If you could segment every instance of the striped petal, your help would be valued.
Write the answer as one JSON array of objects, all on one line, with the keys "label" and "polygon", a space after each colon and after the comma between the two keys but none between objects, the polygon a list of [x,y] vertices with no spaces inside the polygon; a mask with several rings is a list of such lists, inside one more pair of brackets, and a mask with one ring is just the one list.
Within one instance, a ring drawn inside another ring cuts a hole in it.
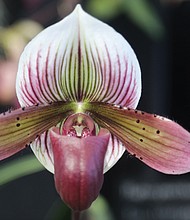
[{"label": "striped petal", "polygon": [[[35,155],[45,168],[51,172],[54,173],[54,159],[52,147],[52,143],[50,139],[50,135],[49,130],[36,138],[30,145]],[[125,151],[125,147],[122,142],[118,140],[115,136],[111,135],[108,144],[107,149],[104,160],[104,168],[103,172],[105,173],[106,172],[120,159],[124,152]],[[62,125],[62,124],[58,124],[57,126],[61,131]]]},{"label": "striped petal", "polygon": [[[47,28],[31,41],[25,49],[20,59],[16,85],[18,98],[21,105],[29,106],[35,103],[46,103],[50,101],[73,101],[78,102],[95,101],[119,104],[135,108],[139,100],[141,91],[141,80],[139,64],[133,50],[125,39],[113,29],[107,25],[84,12],[79,4],[74,11],[67,17],[58,23]],[[54,172],[52,148],[48,132],[45,132],[32,143],[32,148],[35,154],[45,167],[52,172]],[[125,149],[122,143],[113,135],[110,139],[108,148],[105,159],[104,172],[111,168],[121,156]]]},{"label": "striped petal", "polygon": [[71,14],[61,21],[47,28],[31,41],[24,51],[20,60],[17,81],[17,94],[21,105],[30,105],[37,102],[42,103],[46,103],[50,101],[95,101],[113,103],[135,108],[139,100],[141,91],[141,81],[139,64],[135,55],[132,49],[126,40],[112,28],[104,23],[94,18],[83,11],[79,4]]},{"label": "striped petal", "polygon": [[85,107],[87,111],[91,112],[91,117],[101,126],[106,128],[120,140],[125,145],[127,150],[132,154],[138,158],[151,167],[161,172],[169,174],[180,174],[185,173],[190,171],[190,133],[176,123],[166,118],[151,114],[146,113],[139,111],[112,105],[108,104],[98,103],[86,103]]},{"label": "striped petal", "polygon": [[107,150],[104,161],[104,173],[108,171],[108,170],[114,166],[121,157],[125,151],[125,147],[123,143],[115,136],[114,135],[110,135],[110,137],[108,145]]},{"label": "striped petal", "polygon": [[33,152],[42,165],[49,171],[52,173],[54,173],[54,162],[52,148],[52,144],[50,138],[49,131],[50,130],[46,131],[36,138],[30,145]]},{"label": "striped petal", "polygon": [[0,160],[8,157],[14,154],[22,149],[29,144],[45,131],[59,123],[65,117],[70,113],[71,113],[73,108],[73,104],[69,103],[57,102],[58,103],[47,104],[35,105],[30,107],[22,108],[2,114],[0,116]]}]

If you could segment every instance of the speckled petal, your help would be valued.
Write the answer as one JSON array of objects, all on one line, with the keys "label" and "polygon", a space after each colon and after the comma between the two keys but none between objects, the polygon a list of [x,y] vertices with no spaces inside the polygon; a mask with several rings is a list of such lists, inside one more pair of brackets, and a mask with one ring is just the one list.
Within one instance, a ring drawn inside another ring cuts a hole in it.
[{"label": "speckled petal", "polygon": [[23,107],[19,109],[13,111],[9,111],[0,115],[0,160],[8,157],[14,154],[22,149],[29,144],[45,131],[59,123],[62,119],[63,115],[67,115],[72,109],[72,104],[70,103],[56,102],[58,103],[35,105],[28,107]]},{"label": "speckled petal", "polygon": [[91,112],[91,117],[101,126],[106,128],[122,142],[130,153],[138,158],[151,167],[161,172],[169,174],[180,174],[185,173],[190,171],[190,133],[178,124],[166,118],[151,114],[146,113],[128,108],[124,108],[108,104],[98,103],[86,103],[86,110],[90,110],[88,111]]}]

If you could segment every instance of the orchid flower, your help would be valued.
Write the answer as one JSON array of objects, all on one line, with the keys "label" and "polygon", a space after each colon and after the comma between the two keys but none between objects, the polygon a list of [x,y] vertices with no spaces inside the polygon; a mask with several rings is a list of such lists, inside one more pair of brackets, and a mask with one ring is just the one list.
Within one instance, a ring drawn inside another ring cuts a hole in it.
[{"label": "orchid flower", "polygon": [[5,113],[0,116],[0,159],[6,158],[30,145],[34,153],[39,160],[54,176],[56,189],[65,203],[76,213],[88,208],[97,197],[102,186],[104,173],[110,169],[119,159],[126,150],[152,168],[167,174],[182,174],[190,171],[190,133],[176,123],[166,118],[136,110],[141,93],[141,73],[138,61],[134,52],[126,40],[112,28],[83,11],[80,5],[77,5],[74,11],[61,21],[45,29],[28,44],[20,58],[16,84],[17,94],[21,108],[10,112]]}]

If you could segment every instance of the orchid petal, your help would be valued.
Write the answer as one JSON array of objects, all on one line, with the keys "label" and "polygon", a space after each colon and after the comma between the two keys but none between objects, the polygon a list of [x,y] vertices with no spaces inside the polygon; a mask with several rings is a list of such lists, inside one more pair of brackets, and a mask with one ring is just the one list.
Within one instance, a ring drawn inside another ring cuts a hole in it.
[{"label": "orchid petal", "polygon": [[52,144],[50,138],[49,131],[50,130],[46,131],[36,138],[30,145],[31,148],[33,152],[42,165],[49,171],[52,173],[54,173],[54,162],[52,148]]},{"label": "orchid petal", "polygon": [[126,40],[112,28],[104,23],[94,18],[83,11],[79,4],[71,14],[61,21],[47,28],[31,41],[25,49],[21,57],[17,77],[17,93],[20,104],[28,106],[37,102],[42,103],[46,103],[50,101],[73,101],[77,102],[84,101],[93,101],[106,102],[129,106],[135,108],[139,100],[141,92],[141,80],[139,64],[133,50]]},{"label": "orchid petal", "polygon": [[100,130],[99,135],[97,136],[89,136],[85,138],[81,138],[65,136],[59,134],[58,129],[52,129],[50,132],[50,136],[52,143],[54,159],[55,175],[55,182],[56,188],[61,197],[72,209],[76,211],[80,211],[88,208],[91,204],[97,197],[99,193],[103,183],[103,172],[104,158],[107,148],[109,137],[109,132],[104,129]]},{"label": "orchid petal", "polygon": [[104,173],[106,172],[113,167],[122,156],[125,151],[126,148],[125,147],[123,143],[115,136],[111,134],[110,137],[108,145],[107,150],[105,157],[104,164]]},{"label": "orchid petal", "polygon": [[85,106],[87,111],[91,112],[91,117],[101,126],[106,128],[122,142],[124,143],[128,152],[140,159],[145,163],[151,167],[161,172],[169,174],[180,174],[185,173],[190,171],[190,133],[183,128],[178,124],[166,118],[151,114],[146,113],[139,111],[121,107],[108,104],[98,103],[86,103]]},{"label": "orchid petal", "polygon": [[8,157],[14,154],[22,149],[27,145],[31,143],[36,137],[53,126],[59,123],[63,119],[63,115],[66,116],[69,112],[70,114],[74,104],[70,103],[56,102],[58,103],[47,104],[35,105],[28,107],[22,108],[2,114],[0,116],[0,160]]},{"label": "orchid petal", "polygon": [[[44,167],[52,173],[54,173],[54,159],[53,155],[51,139],[50,138],[50,134],[49,130],[48,130],[36,138],[35,141],[32,142],[30,146],[38,160],[42,163]],[[104,173],[114,166],[121,157],[125,151],[125,147],[122,142],[117,139],[116,136],[110,135],[110,138],[108,143],[107,150],[105,155],[104,164]],[[57,125],[58,129],[60,125]]]}]

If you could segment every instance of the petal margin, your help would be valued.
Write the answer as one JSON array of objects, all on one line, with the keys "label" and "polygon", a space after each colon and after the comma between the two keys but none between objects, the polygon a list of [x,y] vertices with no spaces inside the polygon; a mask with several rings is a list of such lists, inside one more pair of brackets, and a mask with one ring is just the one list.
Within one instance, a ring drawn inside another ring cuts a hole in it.
[{"label": "petal margin", "polygon": [[56,103],[35,105],[28,107],[23,107],[17,110],[9,111],[0,115],[0,160],[8,157],[14,154],[24,148],[45,131],[54,126],[62,120],[68,114],[72,111],[73,103],[68,103],[58,102]]},{"label": "petal margin", "polygon": [[119,106],[109,104],[97,103],[86,103],[85,106],[86,110],[90,112],[91,117],[101,126],[106,128],[114,135],[123,143],[124,143],[128,152],[135,156],[148,165],[153,168],[161,172],[169,174],[180,174],[185,173],[190,171],[190,133],[178,124],[166,118],[136,110]]},{"label": "petal margin", "polygon": [[52,144],[51,142],[49,132],[50,134],[50,130],[49,130],[47,131],[46,131],[36,138],[30,145],[31,148],[33,152],[39,161],[46,169],[52,173],[54,173],[54,162],[52,148]]},{"label": "petal margin", "polygon": [[125,151],[126,148],[125,147],[123,143],[115,136],[111,134],[110,137],[108,145],[107,150],[105,157],[104,164],[104,173],[105,173],[114,166],[117,162],[122,156]]},{"label": "petal margin", "polygon": [[126,40],[118,33],[113,28],[84,12],[78,4],[75,9],[71,14],[61,21],[49,27],[43,31],[31,41],[25,49],[20,59],[17,77],[17,93],[20,104],[28,106],[37,102],[41,103],[45,103],[49,101],[73,101],[77,102],[84,101],[95,101],[113,103],[135,108],[139,100],[141,92],[141,76],[139,64],[135,54],[133,50]]}]

